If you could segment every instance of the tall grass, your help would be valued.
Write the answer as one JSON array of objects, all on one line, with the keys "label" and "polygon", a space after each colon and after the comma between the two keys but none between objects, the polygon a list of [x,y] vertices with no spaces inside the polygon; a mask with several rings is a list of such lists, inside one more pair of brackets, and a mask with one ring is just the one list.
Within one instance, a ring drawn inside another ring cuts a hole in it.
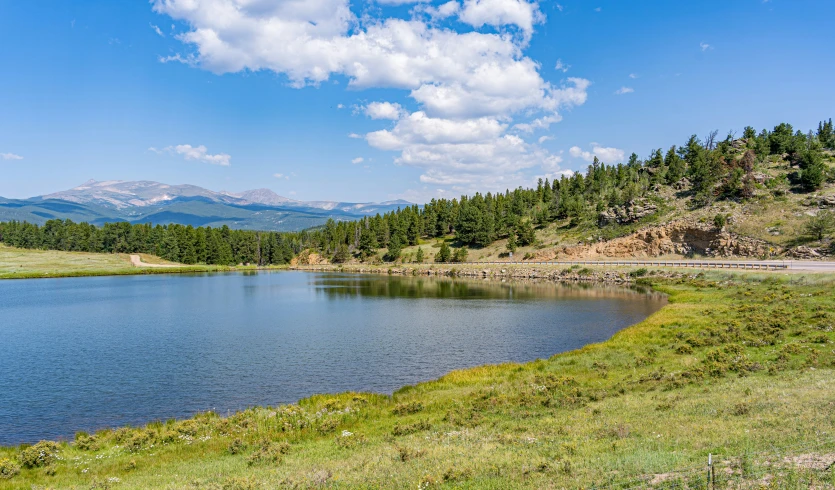
[{"label": "tall grass", "polygon": [[290,406],[252,408],[227,417],[207,412],[188,420],[151,423],[144,427],[107,430],[58,445],[53,460],[37,468],[18,464],[27,448],[2,448],[0,458],[13,475],[0,481],[0,488],[64,487],[131,488],[587,488],[704,486],[707,454],[717,455],[717,486],[755,487],[764,481],[776,488],[835,488],[832,471],[807,462],[835,452],[834,370],[835,366],[835,294],[830,277],[799,283],[798,277],[717,272],[686,279],[645,279],[670,296],[670,304],[644,321],[620,332],[608,341],[530,363],[493,365],[452,372],[434,381],[406,387],[390,396],[362,393],[313,396]]}]

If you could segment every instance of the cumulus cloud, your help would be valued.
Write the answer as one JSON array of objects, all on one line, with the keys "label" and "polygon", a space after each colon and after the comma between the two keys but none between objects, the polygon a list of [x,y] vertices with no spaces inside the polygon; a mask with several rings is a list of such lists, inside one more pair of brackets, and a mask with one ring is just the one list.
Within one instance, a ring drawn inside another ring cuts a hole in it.
[{"label": "cumulus cloud", "polygon": [[634,73],[631,73],[628,75],[630,79],[637,79],[638,77],[638,75]]},{"label": "cumulus cloud", "polygon": [[441,6],[436,7],[429,5],[423,5],[419,6],[415,9],[416,13],[423,13],[429,15],[432,20],[437,21],[445,19],[460,14],[461,5],[455,0],[452,0],[440,5]]},{"label": "cumulus cloud", "polygon": [[149,25],[155,33],[161,37],[165,37],[165,35],[162,31],[158,26],[153,24],[149,24]]},{"label": "cumulus cloud", "polygon": [[558,170],[562,159],[526,142],[518,136],[507,133],[507,124],[491,117],[457,120],[431,117],[420,111],[400,119],[392,130],[382,130],[370,133],[365,137],[372,147],[383,150],[401,152],[395,163],[421,168],[424,172],[420,177],[421,183],[437,185],[465,185],[483,190],[486,186],[495,189],[515,187],[524,181],[523,170],[538,166],[550,170]]},{"label": "cumulus cloud", "polygon": [[630,87],[622,86],[621,88],[615,91],[616,96],[617,95],[621,95],[631,93],[635,92],[634,91],[634,89]]},{"label": "cumulus cloud", "polygon": [[4,160],[21,160],[24,158],[23,157],[17,154],[11,153],[0,153],[0,157]]},{"label": "cumulus cloud", "polygon": [[558,59],[555,66],[555,70],[562,71],[563,73],[567,72],[570,68],[572,66],[563,63],[562,59]]},{"label": "cumulus cloud", "polygon": [[364,162],[364,158],[362,157],[357,157],[353,159],[352,158],[351,163],[356,165],[357,164]]},{"label": "cumulus cloud", "polygon": [[542,136],[538,139],[538,143],[541,144],[547,141],[552,140],[555,138],[552,136],[544,135],[546,136]]},{"label": "cumulus cloud", "polygon": [[574,146],[569,149],[569,154],[573,157],[582,159],[588,162],[592,162],[596,156],[602,163],[613,164],[618,163],[623,161],[625,154],[624,150],[612,147],[603,147],[595,143],[591,143],[592,149],[591,151],[583,151],[579,146]]},{"label": "cumulus cloud", "polygon": [[541,12],[537,3],[524,0],[464,0],[463,6],[459,16],[460,20],[477,28],[487,24],[496,27],[507,25],[515,25],[527,35],[531,34],[534,25],[544,21],[544,16]]},{"label": "cumulus cloud", "polygon": [[215,165],[226,166],[231,166],[231,155],[223,153],[215,154],[209,154],[205,145],[194,146],[186,144],[169,146],[159,150],[153,147],[148,150],[160,154],[164,152],[183,156],[185,160],[195,160]]},{"label": "cumulus cloud", "polygon": [[387,102],[372,102],[365,107],[364,111],[366,115],[373,119],[381,119],[396,120],[400,118],[403,111],[403,109],[400,104]]},{"label": "cumulus cloud", "polygon": [[[585,103],[590,82],[581,78],[568,78],[563,84],[554,84],[541,77],[540,64],[523,54],[535,27],[545,19],[536,0],[453,0],[436,6],[425,2],[414,7],[412,19],[377,18],[367,13],[360,19],[351,11],[349,0],[151,0],[154,11],[184,22],[189,29],[176,37],[193,51],[166,57],[162,61],[180,61],[218,74],[266,70],[285,75],[292,87],[316,86],[338,76],[354,89],[379,88],[404,90],[420,107],[411,113],[399,104],[383,101],[373,102],[358,110],[374,119],[395,121],[393,127],[363,135],[370,146],[399,153],[395,163],[422,168],[421,181],[457,185],[491,182],[491,188],[523,178],[522,171],[536,166],[554,172],[561,159],[507,131],[511,128],[524,133],[546,128],[561,119],[560,110]],[[463,23],[475,29],[461,32],[439,24],[447,18],[460,30]],[[382,3],[419,3],[398,0]]]}]

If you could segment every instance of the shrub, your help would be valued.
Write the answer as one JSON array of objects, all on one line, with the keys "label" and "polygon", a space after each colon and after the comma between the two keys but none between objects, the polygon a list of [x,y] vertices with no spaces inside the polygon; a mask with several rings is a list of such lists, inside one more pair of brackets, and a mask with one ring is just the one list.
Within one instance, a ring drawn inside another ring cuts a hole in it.
[{"label": "shrub", "polygon": [[393,415],[404,415],[413,414],[421,411],[425,407],[419,402],[414,401],[412,402],[403,403],[397,404],[392,410]]},{"label": "shrub", "polygon": [[630,271],[629,276],[634,278],[646,276],[648,273],[648,269],[646,268],[640,268],[631,272]]},{"label": "shrub", "polygon": [[339,424],[339,420],[332,418],[323,421],[318,427],[318,431],[323,434],[327,434],[331,433],[336,430]]},{"label": "shrub", "polygon": [[229,445],[227,449],[230,454],[234,455],[238,454],[242,452],[246,449],[246,444],[240,439],[234,439]]},{"label": "shrub", "polygon": [[285,442],[278,443],[274,442],[263,442],[258,449],[249,456],[247,463],[250,466],[263,463],[278,463],[281,459],[282,455],[289,453],[290,445]]},{"label": "shrub", "polygon": [[98,439],[93,435],[89,435],[83,432],[80,432],[76,434],[74,443],[72,444],[78,449],[84,451],[96,451],[100,449],[100,445]]},{"label": "shrub", "polygon": [[713,220],[713,223],[716,228],[722,230],[720,229],[724,228],[727,223],[727,218],[725,215],[721,214],[716,214]]},{"label": "shrub", "polygon": [[17,463],[12,460],[8,458],[3,458],[5,459],[0,459],[0,479],[10,479],[17,475],[20,471],[20,467]]},{"label": "shrub", "polygon": [[49,441],[41,441],[36,444],[22,450],[19,456],[20,463],[27,468],[34,468],[47,466],[51,464],[55,461],[58,452],[60,448],[57,443]]},{"label": "shrub", "polygon": [[335,440],[336,445],[344,449],[352,449],[366,442],[366,437],[360,434],[355,434],[347,430],[343,430],[341,435],[337,436]]},{"label": "shrub", "polygon": [[583,276],[587,276],[592,274],[592,270],[588,268],[583,268],[578,271],[577,270],[578,275]]},{"label": "shrub", "polygon": [[395,425],[392,431],[392,435],[397,436],[408,435],[417,432],[431,429],[431,424],[427,421],[421,421],[411,424],[395,424]]},{"label": "shrub", "polygon": [[732,414],[738,416],[747,415],[750,411],[750,405],[744,402],[740,402],[735,405],[732,410]]},{"label": "shrub", "polygon": [[406,447],[398,446],[396,448],[398,453],[398,457],[401,462],[407,462],[407,461],[421,457],[424,455],[424,451],[419,449],[414,449]]}]

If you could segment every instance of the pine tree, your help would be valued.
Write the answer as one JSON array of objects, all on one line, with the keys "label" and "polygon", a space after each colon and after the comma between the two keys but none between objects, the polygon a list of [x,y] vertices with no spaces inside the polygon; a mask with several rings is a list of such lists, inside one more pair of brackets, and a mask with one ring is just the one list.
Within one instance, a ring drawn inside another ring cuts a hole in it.
[{"label": "pine tree", "polygon": [[416,253],[415,260],[415,262],[419,263],[423,263],[425,259],[424,251],[423,251],[422,247],[419,247]]},{"label": "pine tree", "polygon": [[509,234],[506,246],[507,250],[511,253],[515,252],[517,248],[517,241],[516,234],[515,230],[512,230]]},{"label": "pine tree", "polygon": [[444,241],[443,241],[439,250],[435,257],[435,261],[439,263],[444,263],[449,262],[451,257],[451,253],[449,245]]}]

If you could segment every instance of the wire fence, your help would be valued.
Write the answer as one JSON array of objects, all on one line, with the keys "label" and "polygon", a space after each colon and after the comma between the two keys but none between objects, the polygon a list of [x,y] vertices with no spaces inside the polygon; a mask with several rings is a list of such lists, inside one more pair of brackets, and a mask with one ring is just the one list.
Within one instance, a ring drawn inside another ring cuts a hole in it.
[{"label": "wire fence", "polygon": [[[806,455],[812,452],[835,449],[835,437],[810,443],[805,442],[797,444],[778,447],[771,445],[769,449],[758,451],[744,451],[740,453],[714,453],[705,455],[704,464],[646,475],[632,479],[592,486],[596,490],[677,489],[760,488],[810,488],[812,483],[807,477],[817,481],[828,480],[829,486],[819,488],[835,488],[835,455],[814,453],[821,458],[816,461],[792,461],[791,458]],[[781,484],[781,479],[786,481],[787,485]]]}]

